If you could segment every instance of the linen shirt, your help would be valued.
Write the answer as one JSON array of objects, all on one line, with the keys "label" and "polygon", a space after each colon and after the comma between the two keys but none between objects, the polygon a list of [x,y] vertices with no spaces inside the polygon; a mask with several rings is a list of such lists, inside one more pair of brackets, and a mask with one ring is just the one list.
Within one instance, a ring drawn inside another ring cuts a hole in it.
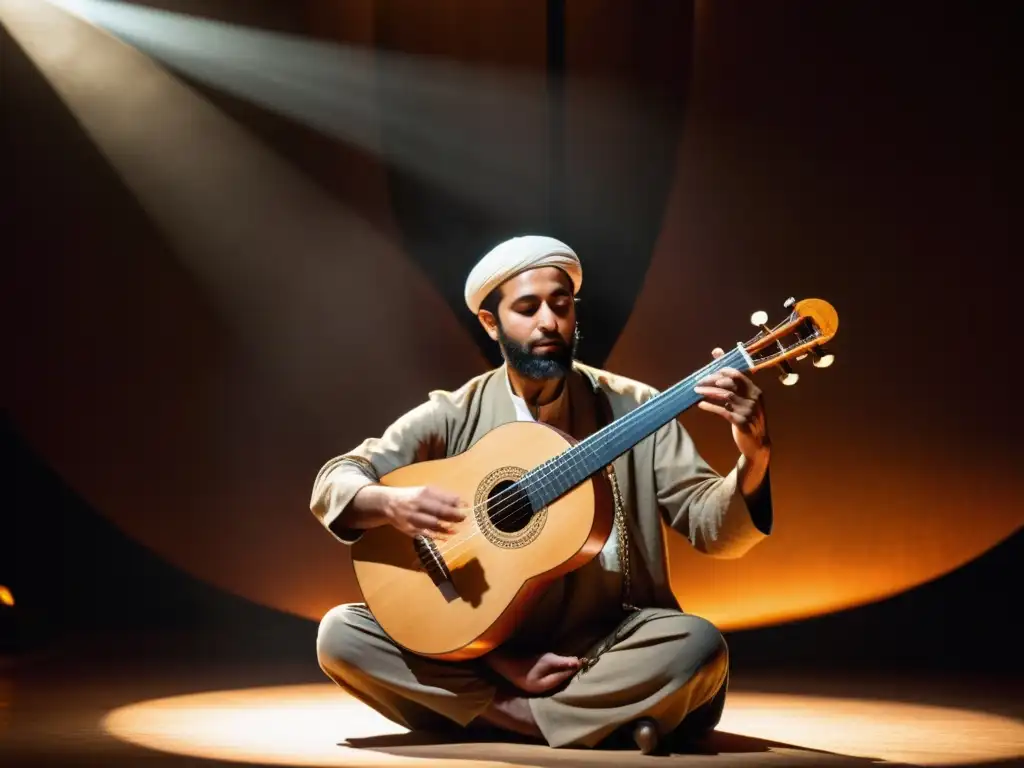
[{"label": "linen shirt", "polygon": [[[630,602],[636,606],[682,609],[670,586],[665,536],[667,527],[684,535],[696,550],[713,557],[736,559],[770,535],[774,513],[768,474],[752,510],[738,489],[736,468],[721,476],[701,457],[693,441],[678,419],[672,419],[612,462],[623,503],[630,544]],[[341,543],[353,543],[362,532],[343,527],[340,518],[358,491],[400,467],[415,462],[461,454],[492,429],[521,418],[503,365],[474,377],[453,392],[434,390],[428,399],[390,424],[379,437],[368,437],[358,445],[326,462],[315,477],[310,502],[311,512]],[[513,643],[546,644],[545,649],[571,653],[573,639],[597,633],[622,617],[616,534],[614,526],[602,554],[552,584],[529,617],[524,617]],[[558,427],[577,440],[584,439],[609,421],[620,418],[658,393],[654,388],[623,376],[575,362],[558,399],[540,410],[541,420],[556,419]]]}]

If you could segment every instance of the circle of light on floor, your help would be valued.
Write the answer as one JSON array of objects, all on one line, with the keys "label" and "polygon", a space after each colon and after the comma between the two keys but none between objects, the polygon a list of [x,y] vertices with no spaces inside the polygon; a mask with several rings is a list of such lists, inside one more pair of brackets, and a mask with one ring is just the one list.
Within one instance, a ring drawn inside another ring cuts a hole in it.
[{"label": "circle of light on floor", "polygon": [[[423,765],[422,759],[347,747],[345,740],[407,732],[328,683],[200,693],[141,702],[114,710],[102,721],[105,730],[119,739],[155,750],[212,759],[283,765]],[[1006,717],[967,710],[898,702],[739,692],[732,693],[718,730],[797,748],[820,750],[840,755],[923,765],[963,765],[1024,755],[1024,724]],[[505,765],[509,764],[452,757],[451,765]],[[500,745],[490,745],[492,754],[500,751]],[[443,765],[434,757],[431,765]]]}]

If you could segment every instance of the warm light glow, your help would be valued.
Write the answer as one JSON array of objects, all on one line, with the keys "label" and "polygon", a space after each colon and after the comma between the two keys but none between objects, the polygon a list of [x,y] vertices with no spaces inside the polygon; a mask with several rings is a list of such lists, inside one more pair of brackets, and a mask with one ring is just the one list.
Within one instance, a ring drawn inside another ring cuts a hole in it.
[{"label": "warm light glow", "polygon": [[[444,300],[394,243],[278,155],[202,95],[136,49],[50,3],[33,0],[0,0],[0,23],[48,83],[163,236],[172,253],[202,287],[203,301],[216,305],[216,315],[231,326],[232,344],[219,349],[214,378],[238,376],[258,348],[257,370],[230,404],[216,406],[225,426],[220,434],[201,422],[204,404],[188,386],[173,386],[188,379],[202,353],[165,349],[168,374],[156,387],[165,388],[167,411],[181,414],[160,437],[151,441],[117,438],[120,403],[109,402],[100,418],[110,430],[101,441],[81,441],[77,457],[64,439],[24,413],[18,427],[34,437],[57,471],[127,534],[196,577],[274,608],[318,617],[336,602],[346,579],[335,541],[301,509],[312,480],[309,467],[318,460],[277,446],[273,472],[252,472],[267,455],[254,433],[269,427],[290,434],[316,434],[340,412],[351,435],[331,427],[330,446],[347,445],[378,424],[382,385],[376,376],[350,376],[354,359],[370,371],[388,370],[390,402],[410,403],[421,396],[425,364],[458,380],[480,373],[484,361],[472,338],[463,332]],[[176,494],[161,495],[140,515],[127,481],[94,470],[97,463],[123,467],[141,458],[145,466],[177,466]],[[102,335],[103,351],[94,350],[95,368],[117,383],[119,360],[133,358],[131,329],[111,324]],[[351,332],[380,314],[380,285],[389,295],[387,320],[402,338],[393,344],[367,344],[365,335]],[[269,391],[286,403],[288,427],[248,418],[248,396]],[[40,351],[25,344],[26,354],[16,365],[27,381],[45,372]],[[89,420],[99,406],[80,408],[66,401],[61,435],[74,430],[75,419]],[[238,516],[245,515],[247,534],[256,546],[237,546]],[[79,2],[73,7],[129,11],[132,5]],[[434,349],[430,360],[393,352],[396,348]],[[97,273],[112,269],[102,253],[91,267]],[[340,578],[309,579],[306,569]],[[204,464],[201,475],[184,468]],[[244,479],[230,475],[245,466]]]},{"label": "warm light glow", "polygon": [[[344,745],[347,739],[407,732],[329,684],[321,684],[200,693],[142,702],[113,711],[103,720],[103,728],[116,737],[146,748],[210,759],[282,765],[421,765],[422,757],[406,757]],[[788,745],[770,750],[814,749],[856,757],[934,766],[966,765],[1024,755],[1024,725],[1009,718],[969,710],[872,700],[834,699],[792,695],[731,692],[719,731]],[[536,750],[537,760],[543,760],[547,747],[486,745],[489,752],[515,748],[517,757],[530,759],[524,751]],[[504,763],[460,759],[440,760],[432,754],[431,765],[508,765]]]},{"label": "warm light glow", "polygon": [[779,694],[740,693],[730,698],[718,730],[849,756],[918,765],[961,765],[1024,756],[1024,726],[1019,721],[987,713],[919,704],[871,700],[825,698]]},{"label": "warm light glow", "polygon": [[14,607],[15,603],[13,595],[8,587],[0,585],[0,604],[10,607]]},{"label": "warm light glow", "polygon": [[[210,103],[139,51],[46,2],[0,0],[0,22],[41,72],[218,308],[260,354],[261,374],[295,394],[296,445],[314,444],[301,431],[312,421],[330,432],[318,445],[350,447],[416,402],[445,375],[457,384],[480,369],[475,346],[421,274],[390,244],[328,198]],[[812,407],[813,385],[773,399],[770,408],[778,438],[773,485],[779,518],[771,538],[741,560],[716,560],[696,554],[682,535],[669,538],[673,588],[687,610],[705,616],[727,631],[814,616],[889,597],[954,570],[1020,529],[1020,488],[1011,474],[965,440],[956,447],[873,421],[823,383],[818,408]],[[145,445],[113,427],[105,442],[67,437],[91,434],[86,387],[68,388],[40,414],[19,414],[22,427],[67,481],[130,536],[191,575],[255,602],[317,620],[337,602],[360,599],[346,569],[345,554],[303,511],[314,467],[327,453],[304,457],[278,447],[258,430],[243,397],[233,412],[220,410],[226,433],[186,432]],[[677,254],[702,251],[684,246],[694,192],[692,173],[682,175],[645,288],[606,368],[663,388],[703,359],[676,353],[682,334],[670,338],[661,330],[693,263]],[[95,471],[97,465],[120,466],[139,456],[139,465],[164,467],[177,475],[176,492],[141,514],[128,478]],[[389,317],[392,344],[369,345],[349,332],[374,314],[372,287],[388,283],[392,312],[416,306],[415,319]],[[694,435],[703,453],[712,459],[716,440],[728,446],[712,464],[727,472],[736,454],[717,417],[708,414],[706,433]],[[185,34],[167,40],[168,26],[137,27],[173,64],[192,67],[179,46],[199,43]],[[113,344],[114,324],[102,336],[102,355],[91,349],[93,364],[117,382],[119,359],[133,359]],[[28,345],[18,364],[27,386],[52,378],[37,347]],[[715,121],[691,122],[682,158],[695,163],[712,142],[700,137]],[[273,108],[273,97],[299,98],[309,90],[269,79],[259,104]],[[128,5],[77,2],[73,7],[123,11],[118,23],[148,12]],[[246,97],[230,67],[205,82]],[[202,420],[203,408],[173,400],[189,388],[168,386],[167,402]],[[377,372],[386,361],[392,391],[383,394],[379,377],[350,375],[355,366]],[[237,51],[260,35],[235,28],[230,40]],[[194,460],[212,444],[225,464]],[[708,324],[708,347],[730,328],[724,316],[720,332]],[[180,357],[163,368],[186,371],[195,360]],[[238,521],[244,513],[247,547],[237,546]],[[118,412],[110,407],[96,421],[113,425]],[[336,301],[337,286],[354,286],[343,303]],[[194,19],[186,29],[221,29]],[[75,360],[74,346],[50,348]],[[410,161],[428,162],[405,144]],[[260,52],[252,71],[266,75]],[[408,349],[432,351],[425,355],[393,354]],[[199,46],[204,57],[216,54],[215,46]],[[965,525],[964,510],[980,510]],[[187,466],[208,467],[193,476]]]},{"label": "warm light glow", "polygon": [[[746,336],[744,321],[754,309],[793,293],[832,300],[850,322],[836,338],[836,364],[824,372],[806,364],[792,366],[804,376],[795,388],[778,386],[775,368],[753,376],[766,393],[769,428],[774,443],[772,485],[775,518],[772,535],[739,560],[718,560],[696,553],[685,536],[673,535],[669,542],[673,588],[686,610],[705,616],[730,631],[802,619],[869,604],[950,574],[1021,531],[1024,503],[1016,458],[990,425],[967,426],[953,406],[963,377],[928,371],[928,397],[908,397],[900,382],[908,380],[905,362],[889,368],[890,361],[942,359],[951,335],[931,333],[930,307],[914,307],[912,324],[900,321],[900,333],[926,340],[907,354],[888,347],[891,322],[887,307],[894,296],[913,295],[920,285],[916,270],[904,270],[881,295],[850,270],[857,257],[826,264],[820,249],[841,245],[852,219],[832,219],[808,241],[806,230],[796,225],[778,240],[794,255],[770,260],[748,251],[758,238],[731,234],[725,222],[778,198],[824,211],[832,204],[805,197],[804,173],[818,174],[820,158],[800,160],[786,150],[775,157],[793,183],[763,187],[747,153],[752,137],[776,136],[775,114],[764,122],[759,95],[766,82],[753,66],[737,79],[737,61],[748,61],[743,14],[729,10],[729,3],[697,3],[698,31],[686,126],[680,143],[675,184],[665,208],[664,223],[640,293],[604,367],[659,388],[669,387],[728,340]],[[693,412],[682,418],[700,451],[719,472],[728,472],[737,460],[735,445],[716,414]],[[805,103],[793,102],[786,119],[806,122]],[[758,233],[777,235],[778,216],[769,216]],[[736,126],[747,123],[743,130],[722,131],[723,119]],[[877,230],[882,241],[898,230]],[[671,334],[664,331],[670,316],[676,323]]]},{"label": "warm light glow", "polygon": [[402,733],[406,731],[345,694],[332,684],[307,685],[212,692],[166,698],[130,705],[111,712],[103,721],[103,728],[116,737],[143,747],[210,759],[282,765],[313,765],[422,764],[422,760],[414,760],[354,749],[343,744],[346,739]]}]

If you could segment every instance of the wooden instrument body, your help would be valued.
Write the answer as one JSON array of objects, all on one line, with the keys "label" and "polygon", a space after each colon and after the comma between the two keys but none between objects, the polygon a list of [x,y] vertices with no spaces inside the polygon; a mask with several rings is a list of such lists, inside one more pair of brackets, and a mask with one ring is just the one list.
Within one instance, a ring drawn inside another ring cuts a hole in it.
[{"label": "wooden instrument body", "polygon": [[456,597],[446,597],[424,566],[413,539],[387,525],[368,530],[352,546],[352,564],[366,605],[391,639],[411,653],[447,660],[462,660],[481,656],[508,639],[550,582],[584,565],[599,553],[610,535],[615,515],[609,477],[599,471],[531,517],[519,531],[503,532],[493,522],[502,520],[502,500],[487,505],[488,494],[565,451],[575,442],[561,431],[541,423],[515,422],[495,428],[461,455],[407,465],[380,478],[383,485],[406,487],[431,485],[454,493],[469,504],[465,520],[455,525],[455,533],[446,540],[434,541],[450,574]]},{"label": "wooden instrument body", "polygon": [[[381,478],[385,485],[410,487],[432,485],[451,491],[470,503],[470,513],[447,540],[413,539],[386,525],[369,530],[351,547],[353,568],[364,600],[387,634],[402,647],[417,654],[453,661],[484,655],[510,636],[549,583],[588,562],[599,553],[611,532],[615,509],[610,484],[604,469],[641,440],[704,398],[695,389],[704,376],[728,366],[749,373],[777,366],[786,385],[798,380],[789,362],[810,355],[816,368],[830,367],[835,357],[824,346],[838,331],[838,314],[824,299],[786,300],[787,319],[768,329],[765,312],[755,312],[750,319],[759,329],[756,336],[652,397],[576,445],[572,438],[549,426],[533,422],[515,422],[496,428],[459,456],[408,465]],[[493,505],[488,496],[519,480],[527,471],[532,473],[524,484],[537,505],[554,498],[546,507],[532,513],[522,526],[497,526],[506,497],[499,492]]]}]

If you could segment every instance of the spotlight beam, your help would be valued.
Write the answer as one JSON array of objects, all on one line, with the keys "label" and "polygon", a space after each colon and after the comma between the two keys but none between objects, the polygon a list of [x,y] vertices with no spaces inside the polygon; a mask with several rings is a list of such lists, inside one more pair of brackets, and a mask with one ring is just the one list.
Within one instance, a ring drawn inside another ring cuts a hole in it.
[{"label": "spotlight beam", "polygon": [[[374,354],[350,330],[379,308],[366,291],[339,299],[344,286],[388,286],[392,306],[418,307],[418,321],[395,319],[398,328],[413,337],[401,342],[415,348],[440,337],[465,348],[459,354],[468,364],[457,375],[476,375],[485,362],[441,298],[389,242],[348,209],[336,203],[212,105],[146,55],[51,4],[24,0],[0,0],[0,20],[55,90],[184,261],[214,291],[244,340],[261,351],[254,358],[272,365],[267,371],[299,395],[311,395],[310,387],[334,387],[352,359]],[[388,355],[387,367],[397,379],[414,382],[422,372],[400,356]],[[73,10],[79,5],[112,14],[128,13],[116,3],[62,3]],[[354,383],[353,398],[373,400],[374,382]],[[308,354],[311,347],[333,350],[334,355]],[[324,399],[299,397],[300,404]],[[418,396],[410,382],[408,397]]]},{"label": "spotlight beam", "polygon": [[[527,220],[538,208],[537,196],[546,195],[553,163],[563,163],[564,157],[548,158],[549,142],[562,140],[550,135],[552,102],[547,74],[473,65],[472,69],[451,61],[390,51],[370,50],[125,4],[98,0],[51,0],[189,77],[382,158],[482,210],[500,212],[511,220]],[[613,125],[627,112],[633,122],[659,122],[657,107],[633,91],[616,90],[576,76],[572,82],[574,120],[591,125]],[[478,140],[483,126],[500,126],[510,139],[497,147]],[[616,235],[614,217],[586,216],[586,227]]]},{"label": "spotlight beam", "polygon": [[[278,609],[307,616],[323,614],[325,602],[337,602],[336,584],[342,587],[344,555],[304,509],[317,462],[379,428],[380,411],[422,400],[422,380],[460,382],[486,369],[486,362],[441,296],[390,239],[337,202],[154,60],[78,17],[38,0],[0,0],[0,21],[122,181],[128,195],[117,197],[100,184],[102,200],[115,206],[101,228],[116,228],[133,195],[179,263],[191,273],[218,320],[196,326],[217,336],[188,345],[189,328],[170,330],[166,348],[158,319],[145,314],[140,329],[126,329],[133,305],[153,298],[158,305],[195,297],[188,288],[140,286],[130,299],[104,292],[110,311],[90,313],[89,303],[50,309],[44,289],[25,287],[38,296],[39,347],[15,345],[10,386],[20,429],[33,438],[66,482],[129,535],[185,571],[232,593]],[[96,328],[92,314],[118,318],[86,351],[95,363],[52,402],[26,394],[43,388],[53,374],[48,358],[64,355],[62,323],[81,321],[86,328]],[[87,268],[97,274],[131,255],[90,253]],[[60,254],[63,274],[74,273],[84,254]],[[142,274],[159,274],[160,254],[144,254]],[[366,329],[388,323],[388,344],[374,343]],[[410,354],[408,350],[436,350],[441,339],[444,353]],[[143,350],[129,346],[142,335],[148,342]],[[153,237],[127,241],[146,248]]]}]

